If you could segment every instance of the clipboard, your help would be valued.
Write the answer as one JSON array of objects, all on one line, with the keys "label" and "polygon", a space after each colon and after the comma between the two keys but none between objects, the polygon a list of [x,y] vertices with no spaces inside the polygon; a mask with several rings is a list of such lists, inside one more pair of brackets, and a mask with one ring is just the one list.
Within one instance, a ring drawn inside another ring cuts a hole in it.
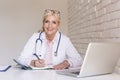
[{"label": "clipboard", "polygon": [[51,66],[39,67],[27,66],[24,65],[19,62],[15,59],[12,60],[17,63],[21,68],[21,69],[28,70],[52,70],[53,68],[53,66]]},{"label": "clipboard", "polygon": [[21,68],[21,69],[28,70],[32,70],[32,68],[28,66],[26,66],[22,64],[15,59],[13,59],[14,62],[18,64]]}]

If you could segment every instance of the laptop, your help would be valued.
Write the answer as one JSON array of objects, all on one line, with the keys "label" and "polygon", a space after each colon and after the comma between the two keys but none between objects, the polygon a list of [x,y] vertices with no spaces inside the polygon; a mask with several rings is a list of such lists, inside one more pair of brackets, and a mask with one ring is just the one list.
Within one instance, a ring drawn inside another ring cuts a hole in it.
[{"label": "laptop", "polygon": [[82,64],[81,68],[75,69],[69,69],[61,70],[57,70],[56,73],[66,75],[77,77],[88,77],[97,75],[101,75],[106,74],[113,73],[114,70],[117,62],[120,57],[120,43],[107,43],[103,42],[97,43],[97,42],[95,43],[89,43],[86,53],[85,57],[84,58],[83,64]]}]

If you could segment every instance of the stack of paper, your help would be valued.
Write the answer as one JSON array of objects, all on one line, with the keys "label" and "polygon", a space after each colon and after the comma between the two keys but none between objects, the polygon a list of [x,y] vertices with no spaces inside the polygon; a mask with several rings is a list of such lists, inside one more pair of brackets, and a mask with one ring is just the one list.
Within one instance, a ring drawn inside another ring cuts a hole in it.
[{"label": "stack of paper", "polygon": [[46,70],[53,69],[53,66],[52,65],[48,65],[44,67],[36,67],[30,66],[33,70],[37,70],[41,69]]}]

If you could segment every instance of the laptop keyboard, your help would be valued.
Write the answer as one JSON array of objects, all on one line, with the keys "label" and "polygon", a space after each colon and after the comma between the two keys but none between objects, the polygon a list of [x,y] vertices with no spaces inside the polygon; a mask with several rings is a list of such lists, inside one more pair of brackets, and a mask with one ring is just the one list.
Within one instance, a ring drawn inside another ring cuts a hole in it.
[{"label": "laptop keyboard", "polygon": [[70,73],[75,74],[79,75],[80,72],[72,72]]}]

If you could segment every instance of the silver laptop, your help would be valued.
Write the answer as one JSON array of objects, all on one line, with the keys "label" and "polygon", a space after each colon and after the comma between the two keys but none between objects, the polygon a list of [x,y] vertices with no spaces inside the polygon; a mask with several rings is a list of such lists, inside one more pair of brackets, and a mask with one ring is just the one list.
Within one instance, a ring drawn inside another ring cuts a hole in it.
[{"label": "silver laptop", "polygon": [[75,69],[71,69],[61,70],[55,71],[59,74],[67,75],[71,76],[80,77],[87,77],[91,76],[100,75],[111,73],[114,71],[115,67],[117,62],[120,57],[120,43],[107,43],[103,42],[105,43],[90,43],[88,46],[84,60],[82,65],[81,68]]}]

